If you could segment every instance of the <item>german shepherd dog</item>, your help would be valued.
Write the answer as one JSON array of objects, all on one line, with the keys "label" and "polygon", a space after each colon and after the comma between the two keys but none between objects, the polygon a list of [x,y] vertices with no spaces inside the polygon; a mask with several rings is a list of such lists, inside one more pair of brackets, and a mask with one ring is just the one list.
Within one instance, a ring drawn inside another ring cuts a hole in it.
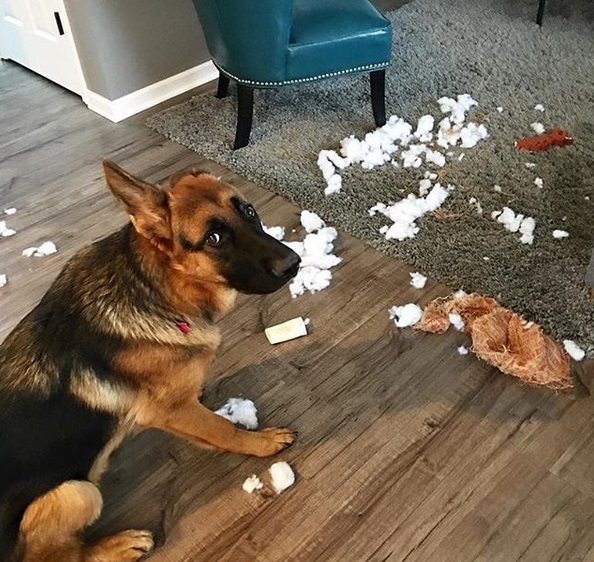
[{"label": "german shepherd dog", "polygon": [[108,186],[127,212],[131,221],[123,228],[77,253],[66,265],[41,301],[18,325],[0,347],[0,560],[35,562],[132,562],[153,549],[153,539],[149,531],[131,530],[85,545],[79,533],[99,517],[103,500],[97,485],[112,453],[130,433],[150,427],[163,429],[208,449],[260,456],[274,455],[292,444],[296,434],[286,427],[244,432],[199,403],[202,383],[221,339],[215,321],[233,307],[237,292],[262,294],[274,292],[295,276],[299,266],[299,255],[264,232],[256,211],[235,188],[202,171],[177,175],[163,188],[139,180],[107,160],[103,164]]}]

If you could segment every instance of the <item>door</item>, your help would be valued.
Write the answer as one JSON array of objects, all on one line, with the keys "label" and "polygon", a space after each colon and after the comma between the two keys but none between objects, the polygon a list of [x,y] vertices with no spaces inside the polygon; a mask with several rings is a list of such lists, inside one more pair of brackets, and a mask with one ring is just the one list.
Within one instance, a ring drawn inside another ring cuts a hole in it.
[{"label": "door", "polygon": [[0,0],[0,56],[5,59],[10,59],[78,94],[83,95],[83,79],[78,58],[62,0]]}]

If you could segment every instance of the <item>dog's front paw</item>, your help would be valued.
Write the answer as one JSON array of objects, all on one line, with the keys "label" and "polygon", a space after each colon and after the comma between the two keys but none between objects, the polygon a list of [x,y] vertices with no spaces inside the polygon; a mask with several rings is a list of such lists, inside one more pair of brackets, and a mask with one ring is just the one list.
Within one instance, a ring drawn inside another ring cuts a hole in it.
[{"label": "dog's front paw", "polygon": [[254,434],[258,438],[255,449],[252,453],[253,455],[262,457],[276,454],[289,447],[293,444],[297,436],[296,432],[287,428],[266,428]]},{"label": "dog's front paw", "polygon": [[93,545],[89,548],[85,558],[85,562],[135,562],[144,556],[152,550],[154,545],[152,533],[150,531],[138,530],[128,530],[101,540]]}]

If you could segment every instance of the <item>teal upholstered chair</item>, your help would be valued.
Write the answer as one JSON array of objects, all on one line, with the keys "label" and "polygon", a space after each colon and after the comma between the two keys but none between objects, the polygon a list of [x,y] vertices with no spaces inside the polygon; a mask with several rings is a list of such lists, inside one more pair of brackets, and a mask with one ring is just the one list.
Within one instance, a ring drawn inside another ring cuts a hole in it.
[{"label": "teal upholstered chair", "polygon": [[370,72],[373,115],[378,126],[385,124],[385,68],[390,64],[392,31],[390,23],[369,0],[193,0],[214,63],[220,71],[217,97],[226,97],[230,78],[237,83],[238,117],[234,149],[248,145],[251,128],[253,109],[253,89],[258,88],[278,88],[356,73]]}]

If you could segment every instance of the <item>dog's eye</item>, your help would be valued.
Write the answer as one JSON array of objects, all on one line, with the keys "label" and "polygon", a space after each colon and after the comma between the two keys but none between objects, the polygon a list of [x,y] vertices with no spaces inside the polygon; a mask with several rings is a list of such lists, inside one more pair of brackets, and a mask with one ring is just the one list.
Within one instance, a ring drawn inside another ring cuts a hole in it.
[{"label": "dog's eye", "polygon": [[244,212],[247,217],[251,218],[255,218],[256,216],[256,212],[253,206],[251,205],[246,205],[244,209]]},{"label": "dog's eye", "polygon": [[221,235],[217,232],[211,232],[206,239],[206,242],[208,245],[215,246],[219,245],[222,239]]}]

